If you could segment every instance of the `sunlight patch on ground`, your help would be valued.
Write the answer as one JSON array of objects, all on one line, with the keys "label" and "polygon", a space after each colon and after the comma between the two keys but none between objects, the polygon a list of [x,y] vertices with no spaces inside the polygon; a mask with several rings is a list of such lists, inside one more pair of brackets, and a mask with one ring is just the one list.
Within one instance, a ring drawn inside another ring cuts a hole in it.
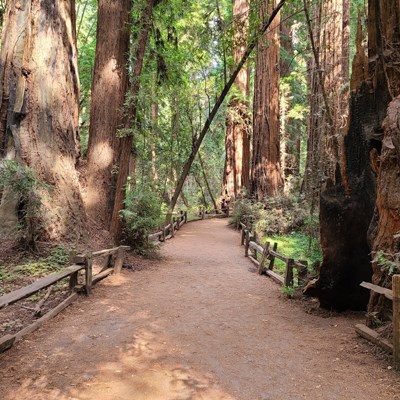
[{"label": "sunlight patch on ground", "polygon": [[169,348],[166,342],[161,342],[160,338],[147,331],[143,331],[134,337],[133,342],[121,350],[117,361],[101,364],[98,368],[98,374],[96,378],[86,383],[84,388],[74,389],[71,393],[76,399],[83,400],[97,399],[102,400],[127,399],[142,400],[182,400],[186,399],[231,400],[236,400],[215,384],[211,375],[202,373],[194,370],[185,365],[168,363],[168,353],[180,350]]}]

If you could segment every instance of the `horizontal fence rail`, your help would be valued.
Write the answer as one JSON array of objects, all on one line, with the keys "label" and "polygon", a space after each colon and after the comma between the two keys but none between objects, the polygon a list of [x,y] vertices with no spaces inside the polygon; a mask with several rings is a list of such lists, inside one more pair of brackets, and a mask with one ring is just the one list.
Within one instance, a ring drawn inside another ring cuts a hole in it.
[{"label": "horizontal fence rail", "polygon": [[[294,288],[294,270],[297,270],[297,283],[298,287],[304,287],[308,279],[308,262],[303,260],[296,261],[293,258],[287,257],[277,252],[278,243],[274,243],[272,247],[270,242],[266,242],[264,247],[256,242],[255,234],[243,222],[239,222],[236,227],[241,230],[241,243],[245,248],[245,257],[248,257],[258,268],[258,273],[261,275],[265,274],[277,282],[289,288]],[[283,276],[274,271],[275,259],[279,259],[285,263],[285,274]]]},{"label": "horizontal fence rail", "polygon": [[[35,317],[41,317],[29,325],[13,335],[8,334],[0,338],[0,353],[11,348],[16,341],[20,340],[26,335],[36,330],[42,325],[54,317],[71,304],[78,298],[80,293],[90,294],[93,286],[99,281],[112,273],[118,274],[121,271],[126,252],[131,247],[125,246],[121,246],[110,249],[107,249],[91,253],[81,254],[71,254],[70,260],[73,265],[63,268],[62,270],[39,279],[29,285],[4,295],[0,297],[0,309],[7,307],[33,295],[44,289],[49,288],[44,297],[38,302],[37,306],[33,309]],[[69,296],[54,308],[41,316],[41,310],[45,302],[49,298],[51,291],[51,286],[60,281],[69,277],[69,288],[70,292]],[[105,257],[102,267],[99,273],[93,276],[93,258]],[[80,271],[85,271],[84,285],[78,285]]]},{"label": "horizontal fence rail", "polygon": [[381,295],[392,302],[393,312],[393,343],[390,343],[387,339],[381,338],[377,332],[363,324],[358,324],[354,327],[357,333],[364,338],[374,343],[390,353],[393,353],[393,361],[395,369],[400,370],[400,275],[394,275],[392,278],[392,290],[367,282],[363,282],[359,285]]}]

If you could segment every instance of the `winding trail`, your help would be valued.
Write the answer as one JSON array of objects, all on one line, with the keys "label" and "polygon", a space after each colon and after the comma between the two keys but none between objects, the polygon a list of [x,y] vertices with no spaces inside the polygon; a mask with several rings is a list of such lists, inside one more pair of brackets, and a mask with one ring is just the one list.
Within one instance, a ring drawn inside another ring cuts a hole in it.
[{"label": "winding trail", "polygon": [[388,361],[376,359],[371,346],[355,336],[353,325],[363,318],[361,314],[334,315],[329,318],[307,314],[301,305],[280,295],[279,287],[269,279],[257,275],[254,267],[244,257],[238,233],[227,226],[226,220],[208,220],[182,226],[175,239],[162,246],[163,259],[140,271],[125,271],[121,276],[113,276],[97,287],[91,297],[82,299],[28,338],[0,357],[0,398],[4,400],[70,399],[113,400],[229,400],[356,399],[400,399],[399,374],[387,369]]}]

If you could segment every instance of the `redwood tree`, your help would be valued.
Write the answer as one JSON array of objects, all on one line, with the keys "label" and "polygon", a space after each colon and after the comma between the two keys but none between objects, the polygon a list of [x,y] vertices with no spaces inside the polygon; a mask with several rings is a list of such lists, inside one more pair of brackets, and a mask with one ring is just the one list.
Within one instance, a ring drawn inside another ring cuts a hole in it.
[{"label": "redwood tree", "polygon": [[[381,252],[382,256],[374,259],[372,282],[378,285],[391,287],[391,279],[389,272],[385,267],[384,259],[393,262],[400,251],[400,239],[397,235],[400,231],[400,201],[399,197],[400,185],[399,171],[400,161],[400,80],[397,66],[400,61],[400,5],[398,1],[392,0],[381,1],[377,0],[370,0],[369,7],[368,29],[369,41],[369,85],[371,101],[375,101],[375,110],[369,117],[367,127],[371,136],[372,145],[371,154],[372,166],[377,176],[377,192],[375,217],[372,221],[370,229],[370,238],[373,243],[372,247],[374,252]],[[371,315],[377,315],[380,320],[386,309],[384,297],[373,293],[370,300],[368,310]],[[400,273],[398,265],[396,271]],[[374,322],[372,317],[369,322]]]},{"label": "redwood tree", "polygon": [[41,198],[42,207],[40,215],[43,229],[43,237],[57,240],[63,238],[79,239],[83,232],[85,219],[76,168],[79,152],[78,119],[79,84],[77,62],[75,24],[75,0],[58,1],[50,0],[35,1],[23,0],[10,0],[7,4],[4,21],[0,59],[0,113],[1,117],[0,130],[0,146],[2,157],[6,159],[14,159],[34,170],[37,179],[49,185],[42,189]]},{"label": "redwood tree", "polygon": [[[388,1],[373,0],[369,2],[368,19],[368,74],[366,74],[366,59],[358,37],[358,50],[353,67],[352,91],[350,102],[350,121],[348,131],[344,138],[341,165],[337,164],[335,180],[328,180],[321,195],[321,238],[324,256],[317,288],[322,305],[327,307],[344,308],[365,308],[369,295],[367,291],[359,287],[361,280],[370,281],[372,273],[370,256],[371,250],[381,250],[388,253],[396,252],[398,247],[395,236],[399,229],[399,202],[395,195],[398,189],[397,139],[399,131],[395,121],[398,115],[396,98],[400,93],[400,85],[395,65],[400,60],[398,27],[399,5],[395,0]],[[374,272],[373,283],[388,285],[387,274],[376,261],[373,265]],[[382,299],[374,294],[370,300],[369,311],[378,313],[383,310]],[[376,210],[374,216],[375,196],[375,178],[376,174],[378,178]]]},{"label": "redwood tree", "polygon": [[84,198],[87,211],[91,218],[101,222],[104,228],[108,229],[111,217],[115,188],[115,174],[114,167],[117,163],[119,140],[116,133],[122,122],[122,108],[127,87],[127,71],[130,40],[130,32],[129,17],[132,0],[119,0],[115,1],[99,0],[97,26],[95,63],[91,97],[90,122],[88,152],[87,186]]},{"label": "redwood tree", "polygon": [[[140,20],[138,33],[133,52],[134,58],[129,93],[129,105],[125,115],[124,127],[129,129],[135,121],[136,117],[138,96],[140,88],[140,78],[143,66],[143,62],[147,43],[152,21],[153,6],[157,4],[160,0],[146,0]],[[118,172],[117,175],[115,197],[113,206],[110,230],[112,235],[118,240],[122,232],[122,224],[120,212],[124,207],[126,185],[129,174],[129,167],[132,156],[133,136],[129,133],[120,139],[118,144],[117,159],[116,167]]]},{"label": "redwood tree", "polygon": [[[280,49],[279,28],[280,19],[278,14],[267,31],[257,45],[254,88],[253,147],[251,186],[251,192],[256,198],[261,200],[266,196],[277,195],[284,185],[280,170],[279,103],[279,79],[280,75],[279,68],[280,64],[279,53]],[[260,3],[259,15],[263,19],[270,14],[277,4],[276,0],[266,0]]]},{"label": "redwood tree", "polygon": [[[235,90],[232,96],[228,107],[226,121],[226,131],[225,144],[226,154],[223,184],[224,191],[223,195],[230,199],[234,199],[243,189],[249,190],[250,166],[250,126],[248,105],[247,98],[249,94],[249,86],[250,76],[248,67],[243,67],[236,78],[234,85]],[[233,0],[233,59],[236,66],[239,63],[247,47],[249,8],[249,0]]]}]

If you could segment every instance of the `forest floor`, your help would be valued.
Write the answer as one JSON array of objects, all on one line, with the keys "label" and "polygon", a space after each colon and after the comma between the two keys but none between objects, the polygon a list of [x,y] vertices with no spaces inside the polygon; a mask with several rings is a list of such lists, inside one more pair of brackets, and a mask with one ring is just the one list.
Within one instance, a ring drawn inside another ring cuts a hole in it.
[{"label": "forest floor", "polygon": [[400,399],[400,375],[390,368],[390,359],[355,334],[353,325],[363,320],[363,313],[346,313],[340,314],[321,312],[309,302],[289,300],[280,293],[279,286],[266,277],[259,276],[249,260],[244,258],[239,234],[227,225],[226,220],[216,219],[184,225],[175,238],[161,247],[162,260],[144,261],[137,267],[107,279],[96,287],[92,296],[80,299],[56,318],[0,356],[0,376],[1,398],[5,400],[95,399],[100,400],[215,400],[378,399]]}]

